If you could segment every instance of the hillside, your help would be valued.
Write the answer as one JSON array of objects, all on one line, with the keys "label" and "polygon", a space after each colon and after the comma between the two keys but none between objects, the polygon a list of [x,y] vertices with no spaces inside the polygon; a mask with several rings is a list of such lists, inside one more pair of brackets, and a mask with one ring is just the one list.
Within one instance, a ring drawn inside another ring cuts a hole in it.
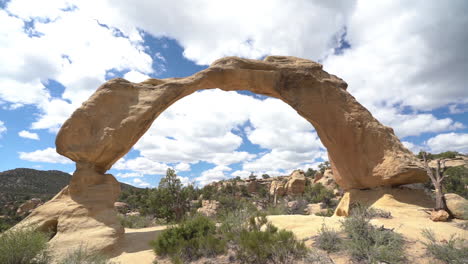
[{"label": "hillside", "polygon": [[[69,183],[72,175],[61,171],[53,170],[45,171],[26,168],[18,168],[16,169],[0,172],[0,208],[8,204],[17,204],[31,198],[39,198],[44,201],[50,199]],[[121,183],[121,190],[140,189],[127,184]]]}]

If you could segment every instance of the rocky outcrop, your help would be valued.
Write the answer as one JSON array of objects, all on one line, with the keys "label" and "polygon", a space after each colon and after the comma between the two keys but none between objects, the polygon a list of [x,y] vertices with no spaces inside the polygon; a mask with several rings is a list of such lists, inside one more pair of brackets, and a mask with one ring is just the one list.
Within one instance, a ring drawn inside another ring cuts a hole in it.
[{"label": "rocky outcrop", "polygon": [[32,210],[43,204],[43,202],[38,198],[33,198],[25,202],[19,206],[16,212],[17,215],[22,216],[26,215],[32,212]]},{"label": "rocky outcrop", "polygon": [[115,202],[114,205],[115,209],[120,213],[125,214],[129,211],[129,205],[127,203],[121,202]]},{"label": "rocky outcrop", "polygon": [[216,215],[218,210],[220,206],[220,202],[215,200],[203,200],[202,203],[202,207],[198,208],[197,211],[199,213],[208,217],[212,217]]},{"label": "rocky outcrop", "polygon": [[299,195],[303,194],[305,189],[306,179],[304,172],[301,170],[294,170],[291,174],[285,186],[286,191],[287,195],[293,195],[291,196]]},{"label": "rocky outcrop", "polygon": [[[446,167],[452,167],[463,166],[467,168],[468,168],[468,157],[466,156],[457,156],[459,157],[447,159],[443,159]],[[429,167],[436,168],[437,166],[437,160],[432,160],[428,163]]]},{"label": "rocky outcrop", "polygon": [[285,189],[286,182],[285,182],[281,180],[274,180],[276,181],[272,181],[270,186],[270,190],[269,192],[271,196],[276,196],[280,197],[285,195],[286,193],[286,187]]},{"label": "rocky outcrop", "polygon": [[319,183],[323,185],[325,187],[330,190],[335,190],[336,188],[335,182],[333,178],[333,175],[332,170],[328,169],[322,174],[319,172],[316,173],[313,183]]},{"label": "rocky outcrop", "polygon": [[449,210],[454,217],[459,219],[468,220],[468,200],[456,194],[452,193],[449,193],[444,195],[445,201],[446,201],[446,205]]}]

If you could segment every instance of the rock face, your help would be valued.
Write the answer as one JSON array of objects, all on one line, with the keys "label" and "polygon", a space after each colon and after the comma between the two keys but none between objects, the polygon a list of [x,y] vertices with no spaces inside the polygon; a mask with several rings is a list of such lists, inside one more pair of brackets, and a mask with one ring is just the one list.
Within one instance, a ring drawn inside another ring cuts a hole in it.
[{"label": "rock face", "polygon": [[197,212],[209,217],[215,216],[220,206],[220,205],[219,201],[213,200],[203,200],[202,203],[202,207],[197,209]]},{"label": "rock face", "polygon": [[123,202],[115,202],[114,205],[115,209],[120,213],[125,214],[129,211],[129,205]]},{"label": "rock face", "polygon": [[447,207],[455,218],[466,220],[468,220],[468,200],[467,200],[460,196],[456,194],[452,193],[449,193],[444,195]]},{"label": "rock face", "polygon": [[446,222],[448,220],[449,216],[449,214],[444,210],[440,210],[436,211],[431,211],[430,218],[432,221],[437,222]]},{"label": "rock face", "polygon": [[280,197],[285,195],[286,194],[286,190],[285,187],[286,183],[282,181],[276,180],[278,181],[272,181],[270,186],[270,190],[269,192],[271,196],[276,196]]},{"label": "rock face", "polygon": [[18,215],[23,216],[30,213],[32,210],[43,204],[40,198],[33,198],[25,202],[19,206],[16,212]]},{"label": "rock face", "polygon": [[294,170],[290,176],[288,181],[286,184],[285,188],[288,195],[299,195],[303,193],[305,189],[306,179],[304,172],[300,170]]},{"label": "rock face", "polygon": [[[120,191],[113,176],[105,173],[119,159],[124,156],[146,131],[160,114],[176,101],[201,89],[219,88],[226,91],[247,90],[255,93],[280,99],[289,105],[314,126],[323,144],[327,149],[335,180],[343,189],[366,188],[384,185],[395,185],[426,181],[427,177],[420,163],[411,152],[403,146],[391,128],[383,126],[360,104],[346,91],[347,85],[343,80],[324,71],[321,64],[295,57],[269,56],[262,61],[228,57],[216,61],[210,67],[191,76],[183,78],[152,79],[139,83],[132,83],[123,79],[114,79],[102,84],[87,101],[82,104],[62,126],[56,138],[56,148],[58,153],[75,161],[77,168],[68,187],[61,194],[37,210],[27,219],[31,222],[46,224],[58,221],[57,235],[50,241],[64,247],[70,245],[72,241],[77,245],[88,242],[93,249],[104,249],[116,242],[123,229],[118,224],[113,205]],[[296,193],[295,184],[289,184],[288,191]]]},{"label": "rock face", "polygon": [[325,170],[325,171],[323,174],[323,175],[319,172],[315,175],[314,180],[314,184],[316,183],[320,183],[325,187],[330,190],[335,190],[335,182],[333,178],[333,175],[332,170]]}]

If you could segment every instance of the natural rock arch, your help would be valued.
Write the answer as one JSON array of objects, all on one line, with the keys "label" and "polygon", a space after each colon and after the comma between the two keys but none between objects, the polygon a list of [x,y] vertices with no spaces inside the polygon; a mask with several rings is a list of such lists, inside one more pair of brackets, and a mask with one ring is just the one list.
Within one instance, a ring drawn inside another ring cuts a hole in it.
[{"label": "natural rock arch", "polygon": [[359,189],[387,185],[395,185],[426,181],[426,175],[415,156],[403,146],[391,128],[382,125],[346,91],[347,85],[343,80],[324,71],[321,64],[295,57],[269,56],[262,61],[228,57],[216,61],[207,69],[186,78],[150,79],[141,83],[132,83],[122,79],[113,79],[102,85],[63,125],[56,138],[57,152],[76,162],[76,168],[69,186],[25,220],[43,227],[43,222],[52,218],[58,221],[57,234],[52,241],[59,247],[71,246],[78,235],[96,227],[102,227],[96,235],[92,244],[96,250],[112,248],[123,231],[116,219],[113,205],[121,189],[113,176],[105,173],[119,159],[127,153],[161,113],[176,101],[201,89],[219,88],[226,91],[245,90],[280,99],[289,105],[314,126],[323,144],[327,148],[335,180],[344,189]]}]

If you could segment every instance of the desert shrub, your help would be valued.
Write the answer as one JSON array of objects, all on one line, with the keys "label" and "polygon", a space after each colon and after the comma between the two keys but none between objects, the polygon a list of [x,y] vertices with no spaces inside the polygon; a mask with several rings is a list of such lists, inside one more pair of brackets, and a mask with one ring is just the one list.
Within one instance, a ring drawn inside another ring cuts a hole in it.
[{"label": "desert shrub", "polygon": [[271,205],[269,205],[264,211],[266,215],[286,215],[288,214],[288,210],[285,204],[284,203],[280,203],[275,206]]},{"label": "desert shrub", "polygon": [[48,234],[35,230],[32,228],[25,228],[6,232],[0,234],[0,263],[5,264],[48,264],[50,259],[47,249],[47,243],[49,239]]},{"label": "desert shrub", "polygon": [[449,240],[442,242],[438,242],[434,234],[431,230],[427,229],[423,229],[422,234],[429,242],[422,242],[426,247],[427,252],[437,259],[441,260],[445,263],[458,264],[468,263],[468,246],[466,246],[465,240],[452,235]]},{"label": "desert shrub", "polygon": [[468,189],[465,187],[468,186],[468,168],[461,166],[451,167],[446,169],[443,175],[447,175],[442,184],[443,189],[445,193],[455,193],[467,199],[468,199]]},{"label": "desert shrub", "polygon": [[386,262],[391,263],[402,263],[405,259],[403,249],[404,240],[401,235],[385,228],[377,228],[369,224],[373,214],[372,210],[368,210],[363,206],[355,206],[351,211],[351,216],[345,219],[342,223],[343,230],[347,236],[347,238],[344,242],[344,246],[353,259],[361,262],[368,263]]},{"label": "desert shrub", "polygon": [[174,226],[162,232],[151,244],[157,255],[170,257],[174,263],[179,263],[195,260],[203,256],[208,257],[212,257],[225,252],[226,250],[226,241],[216,236],[216,227],[213,221],[206,217],[198,215],[180,223],[178,226]]},{"label": "desert shrub", "polygon": [[[242,263],[295,263],[295,260],[305,257],[307,255],[308,251],[303,242],[297,240],[292,232],[284,230],[279,230],[271,224],[267,223],[265,216],[263,216],[256,218],[251,218],[250,221],[249,228],[241,231],[239,236],[237,253],[238,259]],[[263,232],[260,227],[266,223],[266,228]]]},{"label": "desert shrub", "polygon": [[328,252],[335,252],[339,250],[341,246],[342,240],[339,236],[338,232],[334,230],[329,228],[324,224],[322,224],[322,226],[316,238],[315,239],[315,245],[319,248],[324,250]]},{"label": "desert shrub", "polygon": [[[462,155],[458,152],[454,151],[448,151],[437,154],[427,153],[426,154],[427,159],[449,159],[454,158],[459,155]],[[423,159],[423,157],[422,152],[419,152],[417,156],[419,159]]]},{"label": "desert shrub", "polygon": [[154,225],[154,223],[151,218],[147,216],[131,215],[120,215],[119,213],[118,217],[120,222],[123,227],[130,228],[142,228],[149,227]]},{"label": "desert shrub", "polygon": [[329,209],[328,207],[326,212],[320,212],[315,214],[315,215],[325,217],[329,217],[333,216],[334,212],[334,209],[330,208]]},{"label": "desert shrub", "polygon": [[80,246],[73,251],[69,252],[64,258],[59,261],[58,260],[58,264],[110,264],[115,263],[110,261],[104,256],[96,253],[90,253],[88,249],[84,246]]},{"label": "desert shrub", "polygon": [[332,200],[335,196],[332,191],[324,187],[320,182],[316,184],[306,186],[303,197],[309,203],[318,203],[322,202],[328,207],[332,207],[337,205],[335,204],[334,204]]}]

